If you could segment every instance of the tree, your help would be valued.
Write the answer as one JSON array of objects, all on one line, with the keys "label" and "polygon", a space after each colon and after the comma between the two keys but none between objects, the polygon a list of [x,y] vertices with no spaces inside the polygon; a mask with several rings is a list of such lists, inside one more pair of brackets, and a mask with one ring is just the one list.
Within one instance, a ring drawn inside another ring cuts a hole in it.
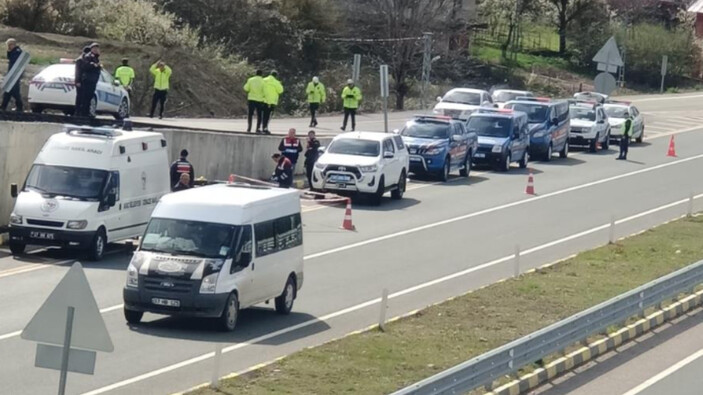
[{"label": "tree", "polygon": [[606,5],[599,1],[595,0],[547,0],[547,3],[552,6],[554,13],[553,22],[557,29],[559,36],[559,52],[562,56],[566,54],[567,46],[567,33],[569,25],[576,19],[593,9],[593,7],[600,6],[605,7]]}]

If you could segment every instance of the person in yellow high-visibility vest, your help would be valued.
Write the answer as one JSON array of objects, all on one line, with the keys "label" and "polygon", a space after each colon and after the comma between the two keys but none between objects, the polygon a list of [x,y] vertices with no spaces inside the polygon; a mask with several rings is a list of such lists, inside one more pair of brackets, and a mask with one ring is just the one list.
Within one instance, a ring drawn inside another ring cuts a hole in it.
[{"label": "person in yellow high-visibility vest", "polygon": [[277,73],[275,70],[270,73],[270,75],[263,79],[264,83],[264,95],[265,103],[263,115],[263,134],[270,134],[269,128],[268,128],[270,120],[275,109],[278,104],[280,95],[282,94],[284,90],[282,84],[277,78]]},{"label": "person in yellow high-visibility vest", "polygon": [[262,76],[263,72],[260,70],[256,70],[256,74],[248,79],[243,88],[247,94],[248,104],[248,116],[247,120],[248,122],[247,133],[251,132],[253,116],[255,112],[257,119],[256,132],[257,134],[261,133],[261,129],[263,114],[265,97],[264,92],[264,80]]},{"label": "person in yellow high-visibility vest", "polygon": [[349,79],[342,92],[344,115],[344,120],[341,128],[342,132],[346,130],[348,119],[351,115],[351,121],[352,131],[354,131],[356,123],[355,120],[355,116],[362,98],[361,90],[355,85],[353,80]]},{"label": "person in yellow high-visibility vest", "polygon": [[316,76],[312,78],[312,81],[307,85],[306,92],[308,101],[311,114],[311,118],[310,127],[316,127],[318,124],[316,116],[317,112],[319,109],[320,105],[326,101],[326,94],[324,85],[320,82],[318,77]]},{"label": "person in yellow high-visibility vest", "polygon": [[132,89],[132,85],[135,78],[135,73],[133,68],[129,66],[129,60],[126,58],[122,58],[122,65],[115,70],[114,76],[127,91],[131,96]]},{"label": "person in yellow high-visibility vest", "polygon": [[160,60],[151,66],[150,71],[154,78],[154,94],[152,100],[152,104],[150,113],[150,117],[153,118],[157,103],[160,104],[159,120],[163,118],[165,104],[170,86],[170,78],[172,74],[172,69],[162,61]]}]

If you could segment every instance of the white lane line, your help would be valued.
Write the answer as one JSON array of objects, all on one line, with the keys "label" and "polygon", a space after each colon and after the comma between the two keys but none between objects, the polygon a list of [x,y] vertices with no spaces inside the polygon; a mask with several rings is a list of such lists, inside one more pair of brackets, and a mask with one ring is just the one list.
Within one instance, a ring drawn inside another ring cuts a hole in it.
[{"label": "white lane line", "polygon": [[72,258],[68,260],[61,261],[55,262],[50,262],[43,264],[30,264],[2,271],[0,271],[0,278],[7,277],[14,275],[20,274],[43,269],[54,266],[59,266],[64,265],[70,263],[74,261]]},{"label": "white lane line", "polygon": [[314,259],[352,249],[414,233],[457,222],[502,210],[527,204],[533,202],[564,194],[598,185],[649,172],[703,158],[703,153],[695,156],[658,165],[588,183],[577,185],[572,187],[525,199],[482,210],[465,215],[445,220],[436,222],[359,242],[309,255],[303,258],[307,260]]},{"label": "white lane line", "polygon": [[[227,353],[237,350],[319,323],[328,321],[334,318],[348,314],[380,303],[381,298],[377,298],[328,314],[317,319],[310,320],[240,343],[224,348],[221,353]],[[97,395],[117,389],[209,359],[215,355],[213,351],[193,358],[174,364],[128,379],[84,393],[83,395]],[[513,254],[458,272],[393,293],[388,297],[392,299],[460,277],[464,276],[513,259]],[[590,234],[607,229],[611,225],[607,223],[557,240],[534,247],[521,253],[524,256]],[[656,212],[665,210],[688,202],[687,198],[678,201],[663,205],[653,209],[645,211],[617,221],[616,224],[621,224]],[[694,196],[694,199],[700,199],[703,194]]]},{"label": "white lane line", "polygon": [[703,95],[699,94],[695,95],[681,96],[659,97],[654,98],[638,99],[631,100],[635,103],[645,102],[656,101],[680,100],[695,98],[699,98],[703,97]]},{"label": "white lane line", "polygon": [[[640,393],[655,384],[700,358],[703,357],[703,349],[700,349],[695,353],[673,365],[667,369],[654,376],[638,386],[625,393],[624,395],[636,395]],[[685,383],[678,383],[679,386]],[[672,390],[675,388],[672,387],[668,390]]]}]

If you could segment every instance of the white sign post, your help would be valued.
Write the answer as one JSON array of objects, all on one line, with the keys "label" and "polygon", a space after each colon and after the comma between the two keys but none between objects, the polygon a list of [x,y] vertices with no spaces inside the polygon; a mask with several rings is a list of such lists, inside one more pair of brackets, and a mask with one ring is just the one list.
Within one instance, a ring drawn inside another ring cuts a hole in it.
[{"label": "white sign post", "polygon": [[616,73],[620,67],[624,67],[624,63],[614,37],[611,37],[606,43],[598,52],[592,60],[597,63],[597,70],[601,71],[594,80],[595,90],[600,93],[610,95],[615,88],[616,88],[617,82],[611,73]]},{"label": "white sign post", "polygon": [[380,65],[380,92],[383,99],[384,125],[384,132],[388,134],[388,101],[389,93],[388,70],[388,65]]},{"label": "white sign post", "polygon": [[662,59],[661,74],[661,83],[660,92],[664,94],[664,91],[665,77],[667,73],[668,61],[668,56],[664,55]]},{"label": "white sign post", "polygon": [[358,85],[360,77],[360,71],[361,55],[359,54],[354,54],[353,63],[353,68],[352,81],[353,79],[355,85]]}]

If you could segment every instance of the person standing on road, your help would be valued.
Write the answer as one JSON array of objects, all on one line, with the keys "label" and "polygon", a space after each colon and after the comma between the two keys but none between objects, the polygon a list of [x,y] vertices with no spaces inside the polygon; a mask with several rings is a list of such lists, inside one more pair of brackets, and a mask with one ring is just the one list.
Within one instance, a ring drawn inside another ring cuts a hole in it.
[{"label": "person standing on road", "polygon": [[631,138],[632,132],[632,122],[630,114],[626,112],[625,117],[626,119],[623,125],[623,132],[622,136],[620,140],[620,153],[618,158],[615,159],[619,160],[627,160],[627,156],[629,148],[629,143]]},{"label": "person standing on road", "polygon": [[296,129],[290,128],[287,136],[280,141],[279,146],[279,150],[281,154],[290,160],[294,169],[296,165],[299,157],[299,153],[303,151],[303,147],[301,141],[297,138],[296,133]]},{"label": "person standing on road", "polygon": [[316,135],[314,130],[310,130],[308,134],[307,147],[305,153],[305,162],[304,162],[306,173],[309,188],[312,189],[312,175],[314,167],[319,155],[320,142],[316,139]]},{"label": "person standing on road", "polygon": [[173,70],[161,60],[159,60],[150,67],[150,71],[154,78],[154,91],[150,113],[149,117],[153,119],[157,104],[157,102],[160,106],[159,115],[159,119],[163,119],[164,109],[170,86],[170,78]]},{"label": "person standing on road", "polygon": [[83,90],[81,80],[82,82],[83,64],[83,56],[89,52],[90,52],[90,45],[83,48],[82,54],[75,60],[75,72],[74,81],[76,89],[75,105],[74,110],[74,116],[81,116],[80,110],[81,112]]},{"label": "person standing on road", "polygon": [[315,76],[306,88],[307,100],[308,101],[311,115],[310,127],[316,127],[318,124],[316,116],[317,112],[319,109],[320,105],[326,101],[326,94],[324,85],[320,83],[319,78]]},{"label": "person standing on road", "polygon": [[248,122],[247,133],[251,132],[253,117],[254,113],[256,113],[257,122],[256,129],[255,128],[257,134],[261,134],[261,128],[265,102],[263,72],[260,70],[256,70],[256,75],[249,78],[243,88],[248,97],[248,116],[247,120]]},{"label": "person standing on road", "polygon": [[355,117],[362,97],[361,90],[355,85],[353,80],[349,79],[345,87],[342,92],[344,115],[343,124],[341,128],[342,131],[346,131],[348,119],[351,115],[351,130],[354,131],[356,124]]},{"label": "person standing on road", "polygon": [[186,149],[181,149],[180,156],[179,160],[173,162],[170,168],[170,183],[172,190],[181,178],[182,174],[189,174],[189,186],[193,188],[195,178],[193,165],[187,160],[189,154]]},{"label": "person standing on road", "polygon": [[278,104],[280,95],[282,94],[284,90],[282,84],[277,78],[277,73],[275,70],[270,73],[270,75],[263,79],[264,87],[265,104],[263,114],[263,134],[270,134],[269,127],[269,123],[275,109]]},{"label": "person standing on road", "polygon": [[132,91],[132,85],[135,79],[135,73],[133,68],[129,66],[129,60],[126,58],[122,58],[122,65],[115,70],[115,77],[120,83],[128,92],[131,97]]},{"label": "person standing on road", "polygon": [[293,178],[293,166],[291,162],[288,158],[284,156],[279,153],[272,154],[272,160],[276,163],[276,166],[272,180],[278,182],[280,188],[290,188],[292,184]]},{"label": "person standing on road", "polygon": [[[3,92],[2,105],[0,106],[0,110],[5,111],[11,99],[15,99],[16,112],[23,112],[23,103],[21,93],[21,80],[22,76],[20,76],[15,84],[8,92]],[[22,52],[21,48],[17,44],[15,39],[11,38],[6,41],[8,65],[8,73],[16,63]]]},{"label": "person standing on road", "polygon": [[91,104],[95,96],[98,81],[99,81],[102,69],[102,65],[99,58],[100,56],[100,47],[98,43],[92,43],[89,47],[90,51],[83,55],[81,63],[81,99],[79,115],[87,117],[96,115],[91,113]]}]

